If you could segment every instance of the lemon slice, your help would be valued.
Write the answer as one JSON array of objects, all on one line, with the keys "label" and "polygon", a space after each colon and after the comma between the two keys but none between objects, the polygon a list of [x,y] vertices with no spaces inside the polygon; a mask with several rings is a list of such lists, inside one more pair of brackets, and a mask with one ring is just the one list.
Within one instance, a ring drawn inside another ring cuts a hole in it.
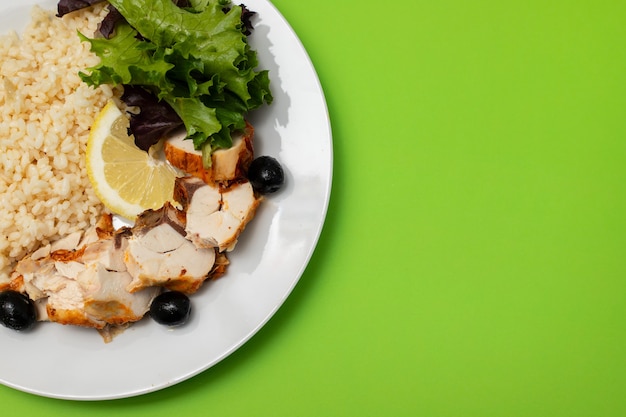
[{"label": "lemon slice", "polygon": [[148,209],[158,209],[168,201],[172,201],[176,170],[163,159],[157,158],[154,152],[148,153],[136,147],[134,143],[134,137],[128,135],[129,118],[110,100],[97,117],[91,129],[86,152],[86,164],[88,176],[96,194],[105,206],[112,212],[133,221],[142,212]]}]

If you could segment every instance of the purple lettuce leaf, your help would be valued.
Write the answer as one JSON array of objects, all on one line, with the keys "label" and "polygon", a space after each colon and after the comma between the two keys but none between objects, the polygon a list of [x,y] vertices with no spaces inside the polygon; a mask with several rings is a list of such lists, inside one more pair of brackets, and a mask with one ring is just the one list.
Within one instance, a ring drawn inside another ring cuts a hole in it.
[{"label": "purple lettuce leaf", "polygon": [[95,4],[105,1],[106,0],[59,0],[57,7],[57,17],[61,17],[67,14],[80,9],[89,7]]},{"label": "purple lettuce leaf", "polygon": [[128,106],[139,107],[141,111],[137,114],[131,114],[130,119],[130,132],[135,136],[135,145],[139,148],[147,152],[151,146],[155,144],[162,138],[168,136],[177,129],[183,126],[183,122],[176,112],[164,101],[159,101],[156,96],[141,87],[124,85],[124,93],[121,98]]}]

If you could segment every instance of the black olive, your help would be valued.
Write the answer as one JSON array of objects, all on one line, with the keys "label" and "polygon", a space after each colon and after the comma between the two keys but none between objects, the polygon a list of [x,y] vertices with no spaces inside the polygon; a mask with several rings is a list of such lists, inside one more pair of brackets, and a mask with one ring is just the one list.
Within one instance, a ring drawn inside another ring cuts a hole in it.
[{"label": "black olive", "polygon": [[158,295],[152,302],[150,308],[150,315],[157,323],[170,326],[176,326],[184,324],[189,319],[191,308],[191,303],[189,297],[182,292],[174,291],[168,291]]},{"label": "black olive", "polygon": [[279,162],[275,159],[269,156],[260,156],[252,161],[248,170],[248,178],[254,190],[261,194],[267,194],[276,192],[280,189],[284,182],[284,172]]},{"label": "black olive", "polygon": [[29,329],[33,326],[36,320],[36,310],[34,302],[26,295],[16,291],[11,290],[0,293],[0,323],[6,327],[11,329],[20,331]]}]

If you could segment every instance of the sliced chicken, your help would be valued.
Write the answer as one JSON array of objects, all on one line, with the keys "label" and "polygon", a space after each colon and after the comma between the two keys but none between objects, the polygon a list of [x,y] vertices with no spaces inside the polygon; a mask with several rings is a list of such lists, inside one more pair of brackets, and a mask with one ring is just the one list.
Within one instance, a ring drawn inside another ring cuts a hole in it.
[{"label": "sliced chicken", "polygon": [[230,251],[234,248],[241,233],[247,224],[254,216],[261,200],[257,198],[250,183],[246,181],[237,183],[224,190],[220,190],[217,186],[210,185],[192,177],[184,177],[177,179],[174,193],[175,197],[183,207],[186,214],[186,238],[190,240],[199,248],[217,248],[219,252]]},{"label": "sliced chicken", "polygon": [[71,272],[77,273],[73,276],[64,275],[68,270],[59,271],[51,276],[38,276],[39,286],[45,288],[48,298],[46,307],[49,320],[64,324],[79,325],[101,329],[108,325],[120,325],[140,320],[147,312],[151,302],[161,290],[156,287],[147,289],[133,295],[124,289],[133,279],[127,271],[109,271],[101,263],[82,264],[76,263],[82,267],[72,267]]},{"label": "sliced chicken", "polygon": [[204,281],[210,277],[216,262],[216,251],[212,248],[198,248],[192,242],[185,238],[184,224],[181,220],[179,211],[168,203],[163,208],[143,213],[137,220],[132,237],[128,239],[128,246],[124,253],[124,261],[128,271],[133,279],[126,288],[130,293],[152,286],[161,286],[169,289],[190,293],[197,291]]},{"label": "sliced chicken", "polygon": [[128,230],[124,228],[117,231],[113,229],[110,216],[105,216],[98,226],[82,235],[71,235],[51,245],[41,248],[19,262],[13,275],[12,289],[24,292],[36,303],[38,315],[38,320],[90,327],[101,329],[111,325],[121,325],[139,320],[146,314],[153,299],[160,293],[161,289],[156,287],[132,294],[125,289],[133,279],[128,272],[123,261],[124,249],[127,245]]},{"label": "sliced chicken", "polygon": [[119,325],[140,320],[147,312],[153,299],[162,291],[157,287],[148,288],[132,293],[125,290],[132,280],[131,275],[125,271],[110,271],[100,263],[90,264],[91,265],[78,277],[81,284],[90,288],[89,294],[85,301],[84,309],[86,314],[101,319],[108,324]]},{"label": "sliced chicken", "polygon": [[128,270],[124,261],[124,252],[128,245],[128,238],[132,235],[131,230],[127,228],[123,228],[110,238],[97,240],[86,245],[82,251],[81,257],[81,261],[86,264],[99,263],[108,270],[113,271],[122,272]]},{"label": "sliced chicken", "polygon": [[212,155],[212,166],[206,170],[203,166],[202,159],[202,152],[195,150],[191,140],[186,140],[184,135],[180,135],[167,139],[164,144],[164,151],[166,159],[174,166],[191,175],[197,177],[210,184],[219,184],[225,186],[245,178],[248,168],[254,157],[253,143],[254,131],[253,127],[248,123],[245,129],[233,138],[232,148],[216,150]]},{"label": "sliced chicken", "polygon": [[192,199],[198,190],[203,193],[201,198],[204,200],[204,204],[208,207],[210,207],[209,214],[219,209],[221,205],[221,194],[218,186],[207,186],[207,183],[198,177],[190,176],[176,178],[173,195],[174,200],[182,205],[182,212],[188,212]]},{"label": "sliced chicken", "polygon": [[254,217],[257,208],[261,200],[256,197],[251,183],[246,181],[235,185],[231,187],[222,193],[222,211],[230,213],[240,221],[244,226]]}]

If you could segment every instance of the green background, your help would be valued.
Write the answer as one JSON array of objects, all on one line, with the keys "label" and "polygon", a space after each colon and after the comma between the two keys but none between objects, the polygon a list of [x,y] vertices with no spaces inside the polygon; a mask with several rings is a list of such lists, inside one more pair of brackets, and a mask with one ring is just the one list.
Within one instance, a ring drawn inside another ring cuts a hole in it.
[{"label": "green background", "polygon": [[293,26],[312,58],[327,97],[334,135],[334,180],[328,217],[316,251],[297,288],[271,321],[241,349],[213,368],[177,386],[136,398],[102,402],[75,402],[41,398],[0,386],[1,415],[92,416],[321,416],[626,416],[626,264],[624,254],[626,247],[626,120],[626,1],[436,1],[384,2],[347,0],[334,2],[274,0],[275,5]]}]

